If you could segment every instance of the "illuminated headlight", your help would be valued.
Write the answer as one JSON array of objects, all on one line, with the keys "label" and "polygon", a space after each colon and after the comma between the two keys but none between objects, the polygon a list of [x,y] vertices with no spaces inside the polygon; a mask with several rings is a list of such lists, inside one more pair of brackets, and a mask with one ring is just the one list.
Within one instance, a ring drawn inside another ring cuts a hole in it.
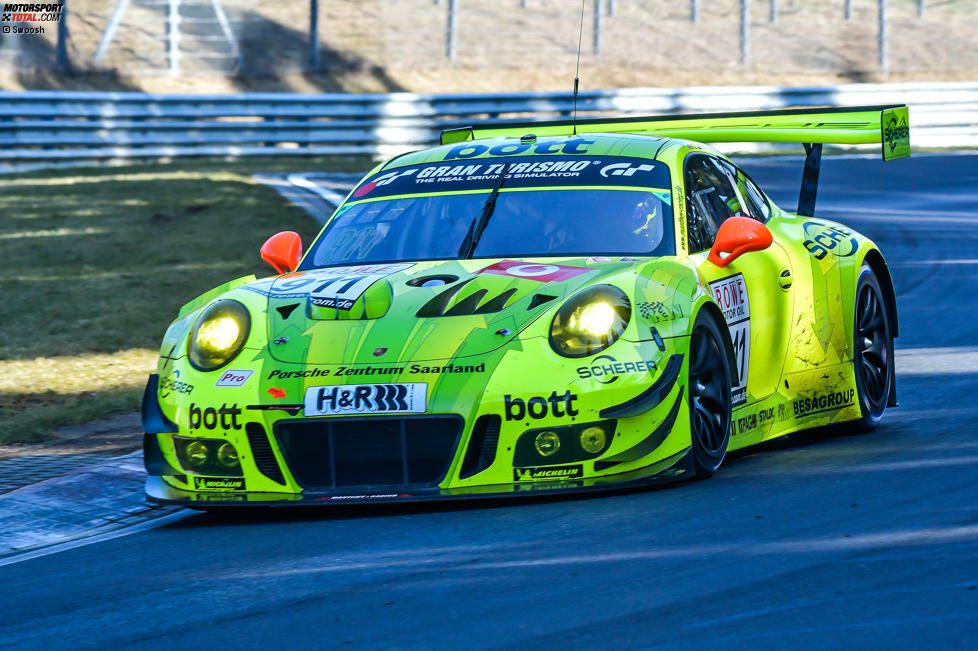
[{"label": "illuminated headlight", "polygon": [[246,308],[237,301],[227,299],[216,302],[203,311],[197,320],[190,334],[189,359],[194,368],[203,371],[212,371],[222,367],[231,361],[240,351],[248,336],[250,329],[250,315]]},{"label": "illuminated headlight", "polygon": [[617,288],[609,285],[598,285],[581,291],[563,304],[554,317],[550,331],[550,343],[554,351],[563,356],[572,358],[588,356],[600,352],[616,341],[624,331],[629,321],[631,313],[630,302],[624,292]]}]

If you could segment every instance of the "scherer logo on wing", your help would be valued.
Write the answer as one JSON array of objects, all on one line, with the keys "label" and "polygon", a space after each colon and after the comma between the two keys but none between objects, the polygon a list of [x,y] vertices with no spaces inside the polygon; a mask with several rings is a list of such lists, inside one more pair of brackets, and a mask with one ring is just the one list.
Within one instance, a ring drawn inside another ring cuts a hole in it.
[{"label": "scherer logo on wing", "polygon": [[644,373],[653,371],[657,369],[656,362],[651,360],[642,360],[631,362],[620,362],[610,355],[599,355],[592,359],[589,366],[583,366],[576,369],[578,376],[582,379],[590,378],[602,384],[609,384],[615,382],[621,375],[635,373]]}]

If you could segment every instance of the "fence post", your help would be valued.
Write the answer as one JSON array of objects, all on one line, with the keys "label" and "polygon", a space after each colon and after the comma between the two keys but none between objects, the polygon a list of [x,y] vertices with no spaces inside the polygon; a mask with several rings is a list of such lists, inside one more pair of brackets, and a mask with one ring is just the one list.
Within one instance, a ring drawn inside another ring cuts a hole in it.
[{"label": "fence post", "polygon": [[616,0],[607,0],[608,4],[607,12],[609,16],[613,16],[615,12],[615,8]]},{"label": "fence post", "polygon": [[740,26],[741,36],[741,63],[747,65],[749,61],[749,0],[741,0],[741,22]]},{"label": "fence post", "polygon": [[446,48],[446,54],[449,61],[454,63],[456,51],[456,32],[457,0],[449,0],[448,9],[447,39]]},{"label": "fence post", "polygon": [[56,51],[56,56],[57,68],[63,72],[70,72],[70,64],[67,53],[67,41],[68,37],[67,24],[67,0],[64,0],[58,25]]},{"label": "fence post", "polygon": [[180,38],[179,25],[180,20],[179,7],[180,0],[169,0],[168,17],[168,29],[167,33],[169,70],[171,74],[178,74],[180,70],[179,63],[179,42]]},{"label": "fence post", "polygon": [[690,11],[690,18],[692,23],[699,23],[699,5],[698,0],[691,0]]},{"label": "fence post", "polygon": [[846,20],[850,20],[852,16],[852,0],[845,0],[844,7],[845,7],[844,11]]},{"label": "fence post", "polygon": [[310,57],[309,59],[310,67],[314,70],[318,70],[320,66],[320,53],[318,27],[318,21],[319,13],[318,0],[311,0],[310,9],[309,36]]},{"label": "fence post", "polygon": [[772,24],[777,22],[778,14],[777,0],[770,0],[769,20]]},{"label": "fence post", "polygon": [[887,0],[879,0],[879,62],[881,71],[884,77],[888,74],[888,41],[886,17]]},{"label": "fence post", "polygon": [[129,3],[129,0],[117,0],[116,5],[103,33],[93,59],[94,63],[99,64],[104,56],[112,40],[120,22],[123,14]]},{"label": "fence post", "polygon": [[599,55],[601,48],[602,9],[601,4],[601,0],[594,0],[594,13],[593,36],[593,51],[595,55]]},{"label": "fence post", "polygon": [[918,0],[917,5],[917,12],[918,18],[923,18],[925,11],[925,0]]}]

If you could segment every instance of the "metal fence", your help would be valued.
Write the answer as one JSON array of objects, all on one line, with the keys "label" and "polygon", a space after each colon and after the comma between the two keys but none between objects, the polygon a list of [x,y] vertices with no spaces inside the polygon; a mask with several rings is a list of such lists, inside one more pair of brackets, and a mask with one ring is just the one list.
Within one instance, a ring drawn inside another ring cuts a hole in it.
[{"label": "metal fence", "polygon": [[[552,68],[556,59],[571,63],[577,50],[581,4],[570,0],[284,0],[260,4],[247,0],[66,0],[66,29],[37,36],[0,36],[0,56],[19,67],[115,71],[127,74],[263,74],[314,70],[357,69],[372,73],[470,68]],[[948,71],[973,72],[978,66],[972,26],[978,0],[725,0],[584,0],[583,62],[667,70],[676,66],[722,73],[770,68],[780,73],[875,74],[893,72]],[[388,74],[390,84],[396,84],[397,74]]]},{"label": "metal fence", "polygon": [[[143,157],[366,154],[386,156],[435,143],[442,128],[519,119],[541,120],[570,116],[574,107],[571,93],[542,93],[427,95],[404,93],[364,95],[334,94],[312,95],[259,93],[232,95],[153,95],[138,93],[37,91],[0,93],[0,159],[20,162]],[[859,84],[812,88],[737,87],[647,88],[583,92],[578,99],[578,116],[663,114],[768,109],[796,106],[836,106],[905,103],[911,106],[912,144],[916,147],[978,147],[978,83],[931,83],[927,84]],[[727,151],[751,151],[751,147],[733,145]]]}]

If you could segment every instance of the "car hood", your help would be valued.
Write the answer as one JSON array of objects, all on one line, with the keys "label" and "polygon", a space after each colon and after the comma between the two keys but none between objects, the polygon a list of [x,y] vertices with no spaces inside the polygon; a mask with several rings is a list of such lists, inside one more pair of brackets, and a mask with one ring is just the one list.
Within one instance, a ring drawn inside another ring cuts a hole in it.
[{"label": "car hood", "polygon": [[638,260],[602,258],[547,259],[430,261],[333,267],[294,273],[260,281],[243,288],[267,295],[267,330],[269,354],[280,362],[306,364],[374,364],[446,360],[487,353],[506,344],[533,322],[578,289],[628,268]]}]

